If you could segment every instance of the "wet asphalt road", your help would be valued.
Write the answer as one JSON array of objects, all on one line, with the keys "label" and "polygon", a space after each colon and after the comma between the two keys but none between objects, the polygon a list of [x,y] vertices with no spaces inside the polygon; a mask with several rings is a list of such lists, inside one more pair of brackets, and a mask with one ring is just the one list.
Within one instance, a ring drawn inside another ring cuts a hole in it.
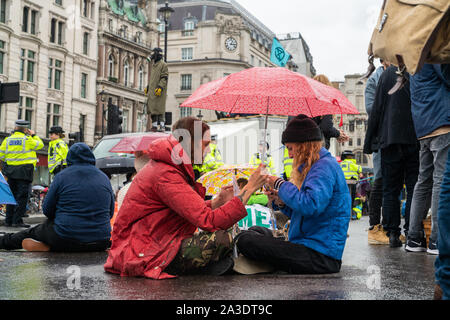
[{"label": "wet asphalt road", "polygon": [[[435,256],[424,253],[408,253],[401,248],[368,245],[367,236],[368,216],[359,221],[351,221],[342,266],[340,273],[328,275],[303,275],[271,274],[246,276],[234,274],[219,277],[211,276],[193,276],[167,280],[153,280],[141,278],[124,278],[104,272],[103,266],[108,253],[82,253],[78,254],[46,253],[36,253],[21,251],[0,251],[0,300],[57,300],[61,299],[84,300],[253,300],[298,300],[302,299],[341,300],[432,300],[434,290],[434,266]],[[0,231],[6,231],[5,227],[0,227]]]}]

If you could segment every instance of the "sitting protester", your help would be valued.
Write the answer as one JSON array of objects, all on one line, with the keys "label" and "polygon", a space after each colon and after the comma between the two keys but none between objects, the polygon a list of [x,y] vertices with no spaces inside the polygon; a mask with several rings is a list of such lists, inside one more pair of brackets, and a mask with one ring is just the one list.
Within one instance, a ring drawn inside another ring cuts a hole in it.
[{"label": "sitting protester", "polygon": [[95,158],[89,147],[83,143],[76,143],[69,150],[67,157],[68,167],[56,175],[45,198],[43,206],[43,212],[48,218],[45,222],[17,233],[9,233],[0,238],[0,249],[13,250],[24,248],[29,251],[51,251],[66,252],[105,251],[110,245],[110,237],[111,231],[110,220],[114,212],[114,194],[109,180],[105,174],[95,167]]},{"label": "sitting protester", "polygon": [[321,135],[320,130],[314,121],[306,116],[300,115],[290,121],[282,136],[282,142],[289,151],[289,157],[294,159],[293,170],[290,181],[286,181],[277,177],[268,176],[266,184],[269,189],[266,193],[269,197],[269,201],[273,201],[273,209],[282,211],[286,216],[290,218],[289,241],[280,240],[272,236],[271,232],[263,232],[259,229],[241,232],[235,239],[238,250],[243,256],[254,261],[268,264],[279,270],[295,274],[315,274],[336,273],[340,271],[342,258],[350,219],[350,196],[343,172],[336,160],[325,148],[321,147]]},{"label": "sitting protester", "polygon": [[[201,166],[210,143],[210,130],[207,124],[193,117],[179,119],[173,128],[173,136],[155,141],[149,148],[150,161],[136,176],[130,186],[116,219],[112,233],[112,244],[107,261],[104,267],[105,271],[123,276],[141,276],[156,279],[172,278],[178,275],[201,273],[222,274],[233,267],[231,226],[248,215],[245,206],[250,196],[264,184],[266,176],[261,175],[261,166],[250,178],[248,183],[236,198],[232,186],[224,187],[216,199],[204,201],[206,189],[194,179],[193,163]],[[196,233],[198,228],[204,231]]]}]

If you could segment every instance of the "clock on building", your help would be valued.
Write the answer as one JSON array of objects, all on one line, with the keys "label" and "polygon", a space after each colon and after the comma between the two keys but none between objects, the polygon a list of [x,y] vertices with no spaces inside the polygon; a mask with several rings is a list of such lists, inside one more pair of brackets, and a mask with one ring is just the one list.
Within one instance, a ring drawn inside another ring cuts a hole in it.
[{"label": "clock on building", "polygon": [[225,45],[227,49],[227,50],[232,51],[236,50],[237,46],[237,41],[236,39],[232,37],[228,37],[225,41]]}]

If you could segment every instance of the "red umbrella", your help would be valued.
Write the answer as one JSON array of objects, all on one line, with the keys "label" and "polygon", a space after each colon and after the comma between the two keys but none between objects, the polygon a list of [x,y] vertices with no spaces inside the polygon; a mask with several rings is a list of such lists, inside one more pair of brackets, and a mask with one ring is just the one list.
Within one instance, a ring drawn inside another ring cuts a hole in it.
[{"label": "red umbrella", "polygon": [[137,135],[127,136],[121,139],[109,152],[116,153],[134,153],[140,151],[147,151],[152,143],[157,140],[163,138],[167,138],[170,134],[162,133],[147,133],[142,135]]},{"label": "red umbrella", "polygon": [[238,72],[221,79],[204,84],[191,95],[181,106],[194,108],[216,110],[231,113],[290,115],[294,116],[302,114],[312,117],[331,114],[359,114],[358,110],[354,107],[344,94],[337,89],[323,84],[306,76],[291,71],[285,68],[266,68],[256,67]]}]

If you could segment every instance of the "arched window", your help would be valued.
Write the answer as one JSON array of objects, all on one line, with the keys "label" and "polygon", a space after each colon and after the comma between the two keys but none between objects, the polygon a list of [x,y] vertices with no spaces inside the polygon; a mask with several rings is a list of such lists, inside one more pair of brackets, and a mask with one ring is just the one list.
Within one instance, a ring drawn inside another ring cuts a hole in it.
[{"label": "arched window", "polygon": [[124,64],[124,85],[127,86],[129,85],[129,64],[127,59]]},{"label": "arched window", "polygon": [[109,56],[108,63],[108,68],[109,72],[108,74],[110,78],[114,78],[115,74],[115,69],[114,71],[115,63],[114,57],[112,54]]},{"label": "arched window", "polygon": [[139,90],[141,90],[142,92],[144,85],[144,72],[142,64],[139,68],[138,75],[139,86]]}]

